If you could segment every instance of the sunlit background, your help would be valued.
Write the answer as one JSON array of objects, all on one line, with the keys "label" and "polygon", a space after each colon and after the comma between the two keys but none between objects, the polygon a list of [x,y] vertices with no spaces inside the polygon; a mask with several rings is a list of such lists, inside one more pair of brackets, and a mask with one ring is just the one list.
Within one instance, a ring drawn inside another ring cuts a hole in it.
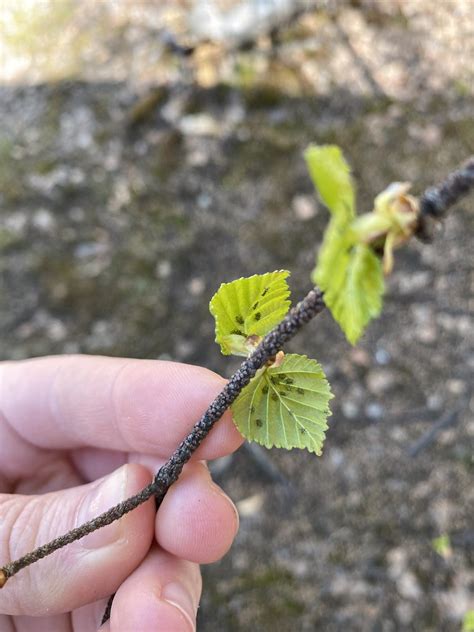
[{"label": "sunlit background", "polygon": [[[474,151],[474,3],[470,0],[319,0],[155,0],[0,0],[0,359],[17,359],[53,353],[87,353],[167,359],[204,365],[229,376],[236,363],[219,355],[207,302],[222,281],[281,268],[289,269],[295,300],[310,288],[309,276],[328,215],[315,196],[301,155],[308,142],[339,143],[354,169],[360,210],[370,210],[373,197],[393,181],[411,181],[416,195],[448,173]],[[474,602],[473,452],[474,296],[474,202],[472,196],[453,211],[432,245],[411,244],[397,254],[394,274],[389,278],[385,312],[355,349],[349,346],[327,313],[318,318],[290,347],[322,361],[336,394],[324,456],[243,448],[231,459],[213,465],[217,481],[236,499],[242,524],[235,546],[223,561],[204,569],[205,589],[197,629],[204,631],[459,631]]]}]

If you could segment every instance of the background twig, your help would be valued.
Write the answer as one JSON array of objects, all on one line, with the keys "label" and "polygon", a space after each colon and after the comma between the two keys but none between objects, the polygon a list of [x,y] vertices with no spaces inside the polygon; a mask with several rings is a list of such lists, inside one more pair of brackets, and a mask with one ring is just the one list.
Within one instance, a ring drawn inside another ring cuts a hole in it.
[{"label": "background twig", "polygon": [[413,458],[417,456],[434,442],[441,431],[456,423],[458,420],[460,414],[468,403],[469,399],[465,399],[453,410],[447,412],[443,415],[416,441],[408,448],[408,455]]}]

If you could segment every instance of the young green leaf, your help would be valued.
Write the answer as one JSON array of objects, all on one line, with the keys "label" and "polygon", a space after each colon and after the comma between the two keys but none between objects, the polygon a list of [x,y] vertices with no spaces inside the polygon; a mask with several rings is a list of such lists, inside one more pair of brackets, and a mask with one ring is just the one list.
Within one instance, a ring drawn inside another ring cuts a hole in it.
[{"label": "young green leaf", "polygon": [[286,280],[290,273],[284,270],[235,280],[231,282],[222,284],[210,302],[210,310],[215,319],[216,325],[216,342],[220,345],[222,353],[226,355],[231,354],[247,356],[253,349],[259,340],[284,318],[290,307],[289,295],[290,291]]},{"label": "young green leaf", "polygon": [[474,632],[474,609],[470,609],[472,610],[467,611],[463,619],[462,632]]},{"label": "young green leaf", "polygon": [[325,303],[351,343],[356,343],[370,319],[378,316],[381,310],[384,285],[381,263],[369,246],[358,242],[358,234],[353,227],[359,220],[355,217],[355,195],[349,167],[338,146],[319,146],[311,145],[304,153],[312,179],[323,201],[331,212],[331,220],[326,230],[312,279],[323,290]]},{"label": "young green leaf", "polygon": [[384,281],[381,261],[367,245],[359,244],[347,249],[344,245],[338,257],[333,258],[331,268],[321,265],[321,258],[313,274],[313,280],[321,285],[324,292],[324,299],[333,316],[343,330],[350,343],[355,345],[363,332],[368,322],[380,314],[384,289]]},{"label": "young green leaf", "polygon": [[332,396],[329,385],[319,363],[304,356],[294,354],[284,355],[281,365],[262,369],[242,392],[231,407],[235,423],[240,432],[249,440],[258,442],[266,447],[303,448],[320,455],[327,427],[326,419],[330,414],[328,403]]},{"label": "young green leaf", "polygon": [[[337,218],[333,218],[327,227],[322,245],[319,251],[317,265],[313,272],[312,279],[314,283],[318,284],[323,291],[336,297],[343,289],[346,275],[350,260],[350,253],[353,243],[350,234],[342,221]],[[326,296],[324,301],[327,303]]]},{"label": "young green leaf", "polygon": [[452,554],[452,549],[449,535],[444,534],[432,540],[432,546],[435,552],[443,558],[448,559]]},{"label": "young green leaf", "polygon": [[355,216],[355,194],[349,166],[345,159],[339,147],[332,145],[310,145],[304,154],[312,180],[323,202],[331,212],[333,216],[344,220],[345,225]]}]

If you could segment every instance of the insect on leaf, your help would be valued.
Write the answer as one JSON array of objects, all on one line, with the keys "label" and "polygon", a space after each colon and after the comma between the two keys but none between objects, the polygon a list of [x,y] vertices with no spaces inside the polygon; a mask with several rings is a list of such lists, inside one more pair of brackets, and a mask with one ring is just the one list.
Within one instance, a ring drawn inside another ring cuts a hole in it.
[{"label": "insect on leaf", "polygon": [[311,178],[323,202],[328,208],[333,216],[344,220],[344,225],[355,217],[355,194],[350,169],[339,147],[332,145],[310,145],[304,153]]},{"label": "insect on leaf", "polygon": [[331,414],[328,403],[332,396],[329,384],[319,363],[302,355],[291,354],[285,355],[280,365],[262,369],[244,389],[231,407],[235,423],[240,432],[249,440],[258,442],[266,447],[303,448],[320,455],[327,427],[326,419]]},{"label": "insect on leaf", "polygon": [[290,306],[289,296],[290,291],[286,280],[290,273],[284,270],[283,270],[236,280],[232,282],[222,284],[210,302],[210,310],[215,319],[216,342],[220,345],[222,353],[226,355],[231,354],[247,356],[253,349],[256,343],[277,324],[281,321],[288,311]]},{"label": "insect on leaf", "polygon": [[[324,299],[333,316],[343,330],[347,338],[351,344],[356,344],[369,321],[380,314],[384,289],[384,281],[381,261],[367,245],[359,244],[348,248],[345,242],[340,240],[341,249],[339,255],[331,258],[331,266],[325,265],[324,259],[320,258],[313,274],[313,280],[321,285],[324,292]],[[329,246],[337,251],[337,243],[335,238],[333,243],[326,246],[329,252]]]}]

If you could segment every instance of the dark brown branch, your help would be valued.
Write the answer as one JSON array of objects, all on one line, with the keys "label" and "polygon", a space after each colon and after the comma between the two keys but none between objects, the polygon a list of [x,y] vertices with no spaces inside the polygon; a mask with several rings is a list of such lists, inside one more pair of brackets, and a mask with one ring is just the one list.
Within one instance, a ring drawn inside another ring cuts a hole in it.
[{"label": "dark brown branch", "polygon": [[[3,585],[15,574],[39,560],[49,555],[59,549],[73,542],[82,538],[96,530],[108,525],[139,506],[155,494],[155,483],[154,481],[135,495],[118,504],[92,520],[85,523],[63,535],[36,549],[22,557],[4,566],[0,571],[0,577],[4,576]],[[3,586],[0,580],[0,588]]]},{"label": "dark brown branch", "polygon": [[187,436],[169,459],[160,469],[152,482],[137,494],[120,503],[92,520],[76,528],[16,560],[11,562],[0,569],[0,588],[10,578],[21,570],[61,548],[120,518],[155,495],[157,508],[158,508],[170,486],[176,481],[185,465],[213,427],[216,422],[233,402],[259,369],[282,348],[284,344],[298,332],[301,327],[324,309],[322,293],[318,288],[314,288],[296,307],[292,309],[282,322],[269,333],[249,358],[244,361]]},{"label": "dark brown branch", "polygon": [[438,436],[440,432],[453,425],[458,422],[460,415],[467,405],[470,399],[468,398],[462,400],[460,404],[455,409],[444,414],[416,441],[410,446],[407,453],[410,457],[415,458],[424,450],[434,442]]},{"label": "dark brown branch", "polygon": [[474,189],[474,156],[471,156],[464,164],[461,168],[453,172],[440,184],[429,188],[424,192],[420,199],[420,215],[417,236],[423,240],[430,240],[432,232],[429,225],[432,219],[442,219],[449,208]]}]

